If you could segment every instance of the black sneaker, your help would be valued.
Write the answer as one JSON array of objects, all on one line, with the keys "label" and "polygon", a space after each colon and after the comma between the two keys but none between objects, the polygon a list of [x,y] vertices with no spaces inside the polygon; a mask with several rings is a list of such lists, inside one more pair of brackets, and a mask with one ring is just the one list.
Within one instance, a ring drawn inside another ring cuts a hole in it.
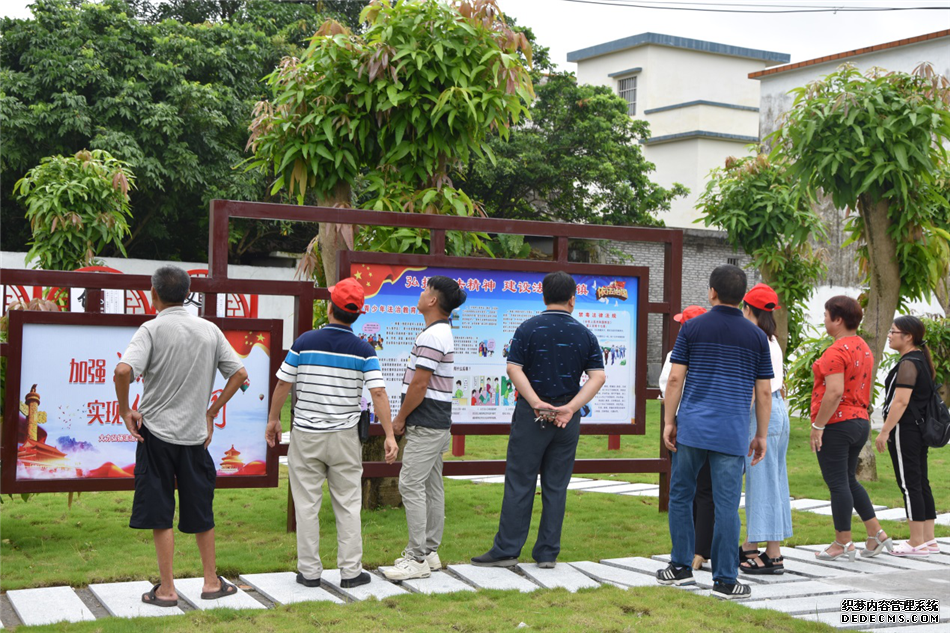
[{"label": "black sneaker", "polygon": [[296,583],[312,588],[321,586],[321,578],[312,579],[308,579],[302,575],[304,574],[298,572],[296,578]]},{"label": "black sneaker", "polygon": [[689,566],[680,567],[670,563],[665,569],[657,570],[656,575],[657,580],[660,584],[667,585],[674,585],[678,586],[696,584],[693,577],[692,570]]},{"label": "black sneaker", "polygon": [[518,559],[515,557],[501,558],[497,559],[490,556],[489,553],[484,553],[486,554],[471,558],[471,563],[476,566],[487,567],[515,567],[518,563]]},{"label": "black sneaker", "polygon": [[341,587],[348,589],[371,583],[371,575],[367,572],[363,571],[356,577],[348,579],[341,579]]},{"label": "black sneaker", "polygon": [[733,600],[750,598],[752,593],[751,588],[747,585],[737,582],[734,584],[729,584],[718,581],[714,581],[713,588],[711,594],[717,598]]}]

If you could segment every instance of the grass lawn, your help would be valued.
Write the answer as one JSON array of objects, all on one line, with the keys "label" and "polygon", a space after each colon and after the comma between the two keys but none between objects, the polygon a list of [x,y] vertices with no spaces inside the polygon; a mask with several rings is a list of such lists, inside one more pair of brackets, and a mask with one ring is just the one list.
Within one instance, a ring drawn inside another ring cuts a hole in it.
[{"label": "grass lawn", "polygon": [[[136,620],[137,631],[241,631],[366,630],[475,631],[513,628],[523,621],[540,630],[699,630],[718,631],[771,630],[786,631],[826,630],[820,626],[677,592],[649,588],[626,591],[605,588],[573,595],[560,591],[541,591],[528,595],[493,592],[445,597],[407,596],[376,603],[335,606],[322,603],[284,607],[258,615],[224,610],[156,620]],[[80,587],[91,583],[151,578],[157,575],[150,533],[127,528],[132,493],[85,493],[68,509],[65,494],[40,494],[25,502],[6,499],[0,517],[0,590],[60,585]],[[649,556],[669,550],[667,515],[657,512],[657,498],[570,492],[562,539],[563,560],[590,560],[626,556]],[[278,489],[220,490],[216,496],[218,565],[223,576],[295,569],[295,538],[284,531],[287,490],[286,472],[283,467]],[[460,563],[489,549],[496,528],[503,486],[446,480],[446,531],[440,555],[444,563]],[[405,545],[405,518],[401,508],[363,513],[364,566],[371,568],[391,563]],[[807,423],[794,420],[788,459],[791,491],[795,497],[829,498],[814,457],[807,448]],[[578,457],[654,457],[658,451],[657,409],[652,402],[646,436],[624,436],[621,451],[606,451],[606,437],[582,437]],[[834,537],[830,517],[794,511],[795,536],[787,545],[829,542]],[[931,453],[930,468],[939,513],[950,511],[950,450]],[[879,481],[866,484],[873,502],[897,508],[902,504],[888,457],[878,460]],[[180,577],[201,575],[194,538],[176,535],[176,575]],[[505,437],[469,437],[465,459],[504,459]],[[336,567],[336,530],[327,494],[321,516],[322,554],[326,567]],[[105,620],[68,627],[68,631],[127,631],[129,621]],[[885,529],[896,539],[908,537],[906,523],[884,522]],[[540,511],[538,495],[532,531],[522,559],[528,561]],[[613,475],[622,480],[655,482],[657,475]],[[938,534],[950,536],[950,528],[938,526]],[[59,631],[67,627],[53,626],[35,630]],[[861,534],[860,523],[855,521],[856,537]]]}]

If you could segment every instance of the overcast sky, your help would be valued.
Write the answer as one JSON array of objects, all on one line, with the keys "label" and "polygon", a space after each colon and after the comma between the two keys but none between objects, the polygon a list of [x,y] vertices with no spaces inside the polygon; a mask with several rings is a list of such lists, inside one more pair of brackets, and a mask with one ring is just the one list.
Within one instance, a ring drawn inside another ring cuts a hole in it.
[{"label": "overcast sky", "polygon": [[[564,0],[498,0],[499,6],[521,24],[532,27],[540,43],[551,48],[552,60],[563,69],[575,70],[577,65],[566,62],[567,52],[645,32],[659,33],[790,54],[792,62],[810,59],[950,28],[950,9],[876,12],[799,13],[767,14],[700,12],[672,10],[668,7],[681,6],[686,2],[661,2],[657,0],[595,0],[607,4],[666,5],[663,9],[633,8]],[[950,0],[720,0],[698,0],[692,4],[709,8],[747,10],[743,5],[770,5],[774,8],[805,9],[820,7],[950,7]],[[13,17],[29,17],[29,0],[0,0],[0,14]]]}]

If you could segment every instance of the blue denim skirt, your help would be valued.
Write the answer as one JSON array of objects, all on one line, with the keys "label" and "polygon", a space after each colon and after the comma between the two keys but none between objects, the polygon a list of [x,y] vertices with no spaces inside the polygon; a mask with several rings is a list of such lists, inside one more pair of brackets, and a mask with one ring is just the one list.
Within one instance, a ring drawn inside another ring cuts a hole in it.
[{"label": "blue denim skirt", "polygon": [[[782,541],[793,536],[786,458],[790,431],[790,421],[786,405],[779,390],[772,393],[772,405],[768,431],[766,453],[762,461],[752,467],[750,457],[746,458],[745,506],[748,542]],[[751,443],[757,428],[754,406],[750,416],[749,438]]]}]

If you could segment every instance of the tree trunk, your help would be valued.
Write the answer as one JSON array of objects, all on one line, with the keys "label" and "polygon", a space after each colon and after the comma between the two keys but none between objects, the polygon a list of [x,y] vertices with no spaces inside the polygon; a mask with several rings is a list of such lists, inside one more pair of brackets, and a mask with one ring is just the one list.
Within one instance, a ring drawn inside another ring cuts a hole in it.
[{"label": "tree trunk", "polygon": [[[864,337],[873,354],[872,380],[876,378],[878,368],[887,339],[887,333],[893,321],[898,304],[901,284],[896,252],[896,243],[887,232],[890,225],[888,214],[888,203],[884,201],[873,201],[862,195],[857,203],[864,225],[864,237],[867,244],[869,288],[863,322]],[[862,451],[858,466],[858,480],[866,480],[869,476],[876,479],[875,453],[871,448],[869,438],[868,443]]]},{"label": "tree trunk", "polygon": [[[789,333],[788,302],[784,296],[779,295],[779,303],[783,308],[772,312],[776,323],[776,331],[775,335],[783,354],[783,359],[787,351]],[[760,271],[764,283],[774,288],[773,283],[776,278],[769,266],[763,266]]]},{"label": "tree trunk", "polygon": [[938,281],[934,290],[936,297],[946,316],[950,317],[950,278],[946,278]]},{"label": "tree trunk", "polygon": [[[398,478],[392,477],[384,478],[367,478],[362,481],[362,508],[366,510],[374,510],[384,507],[399,507],[402,502],[401,495],[398,488]],[[372,436],[363,446],[363,461],[384,461],[384,436]],[[397,457],[398,462],[402,460],[405,441],[404,435],[399,441],[399,453]]]},{"label": "tree trunk", "polygon": [[[352,250],[354,243],[354,225],[329,223],[320,223],[319,231],[320,256],[327,287],[334,285],[339,279],[338,263],[340,250]],[[322,206],[342,208],[349,208],[351,204],[351,188],[348,183],[340,182],[328,198],[319,201]]]}]

